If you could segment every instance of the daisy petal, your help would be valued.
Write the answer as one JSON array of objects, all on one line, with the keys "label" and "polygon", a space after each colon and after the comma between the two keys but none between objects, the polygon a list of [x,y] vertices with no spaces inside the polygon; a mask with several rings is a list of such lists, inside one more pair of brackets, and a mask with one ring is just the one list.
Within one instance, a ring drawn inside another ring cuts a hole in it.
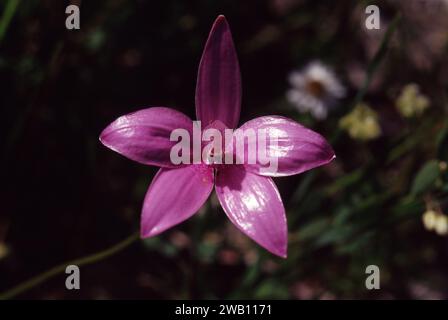
[{"label": "daisy petal", "polygon": [[216,190],[218,198],[225,212],[234,225],[235,225],[244,233],[260,245],[272,253],[281,257],[286,258],[287,252],[287,229],[285,211],[278,191],[272,179],[268,177],[263,177],[246,171],[239,166],[228,166],[218,172],[216,179]]},{"label": "daisy petal", "polygon": [[107,147],[128,158],[143,164],[152,165],[163,167],[175,167],[170,160],[170,150],[178,141],[170,141],[170,134],[175,129],[186,129],[191,135],[192,129],[192,120],[185,115],[173,109],[162,107],[153,107],[134,112],[119,118],[110,124],[100,135],[100,141]]},{"label": "daisy petal", "polygon": [[[266,116],[253,119],[242,125],[240,129],[244,130],[248,129],[252,129],[256,132],[261,129],[266,130],[266,151],[267,159],[272,159],[277,158],[278,163],[277,168],[273,167],[273,170],[267,170],[271,163],[261,164],[258,155],[256,163],[252,164],[247,164],[247,155],[245,155],[245,164],[246,170],[262,175],[271,176],[284,176],[298,174],[311,169],[328,163],[334,159],[335,155],[333,149],[321,135],[305,127],[290,119],[278,116]],[[248,148],[244,148],[247,154]],[[271,142],[276,140],[276,143]]]},{"label": "daisy petal", "polygon": [[213,169],[200,165],[191,165],[180,168],[174,169],[164,168],[160,169],[154,178],[146,194],[142,211],[141,222],[141,234],[142,238],[154,236],[164,231],[169,228],[182,222],[190,217],[198,211],[205,202],[213,189]]},{"label": "daisy petal", "polygon": [[236,52],[234,46],[230,29],[224,16],[219,16],[213,26],[204,49],[202,57],[200,62],[196,90],[196,111],[197,119],[202,121],[204,127],[216,120],[221,120],[228,128],[235,128],[238,123],[240,114],[241,94],[241,86],[240,71]]}]

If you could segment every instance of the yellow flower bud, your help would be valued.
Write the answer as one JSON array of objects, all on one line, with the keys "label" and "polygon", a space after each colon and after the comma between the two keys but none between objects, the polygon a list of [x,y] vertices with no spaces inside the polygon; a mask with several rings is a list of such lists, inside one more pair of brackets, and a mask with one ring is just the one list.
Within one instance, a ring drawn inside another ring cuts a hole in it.
[{"label": "yellow flower bud", "polygon": [[436,217],[435,230],[438,235],[447,235],[448,233],[448,217],[442,214]]},{"label": "yellow flower bud", "polygon": [[7,245],[2,242],[0,242],[0,260],[4,258],[8,255],[9,251],[9,249]]},{"label": "yellow flower bud", "polygon": [[415,116],[420,116],[429,106],[430,102],[428,98],[420,93],[419,85],[411,83],[403,87],[402,91],[400,95],[397,99],[395,103],[397,108],[401,115],[408,118]]},{"label": "yellow flower bud", "polygon": [[380,126],[378,122],[378,117],[377,113],[364,103],[360,103],[347,115],[340,119],[339,124],[340,128],[346,130],[350,136],[354,139],[363,140],[365,141],[377,138],[381,134],[381,130]]},{"label": "yellow flower bud", "polygon": [[435,211],[431,210],[428,210],[423,214],[422,219],[424,227],[428,230],[433,230],[436,226],[437,218],[437,214]]}]

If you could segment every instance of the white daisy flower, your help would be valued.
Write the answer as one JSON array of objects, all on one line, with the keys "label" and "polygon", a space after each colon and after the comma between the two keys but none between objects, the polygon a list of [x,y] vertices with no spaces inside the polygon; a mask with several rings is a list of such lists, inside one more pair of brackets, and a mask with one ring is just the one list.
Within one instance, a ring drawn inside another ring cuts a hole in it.
[{"label": "white daisy flower", "polygon": [[290,72],[289,81],[292,87],[286,94],[288,101],[294,105],[301,113],[310,112],[313,117],[319,120],[323,120],[327,117],[329,109],[335,106],[337,99],[345,97],[346,90],[332,70],[317,60],[308,64],[303,70]]}]

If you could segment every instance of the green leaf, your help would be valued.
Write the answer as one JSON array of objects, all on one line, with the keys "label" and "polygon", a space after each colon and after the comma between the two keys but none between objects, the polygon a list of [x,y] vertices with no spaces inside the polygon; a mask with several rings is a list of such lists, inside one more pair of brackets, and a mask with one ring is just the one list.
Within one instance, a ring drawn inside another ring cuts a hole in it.
[{"label": "green leaf", "polygon": [[19,3],[19,0],[10,0],[6,2],[0,21],[0,44],[3,39],[8,29],[12,19],[14,16]]},{"label": "green leaf", "polygon": [[365,168],[361,168],[353,171],[344,175],[337,179],[330,185],[325,189],[325,192],[330,195],[334,195],[335,193],[343,191],[347,188],[355,184],[361,180],[365,172]]},{"label": "green leaf", "polygon": [[448,147],[447,149],[448,143],[448,121],[446,121],[443,127],[437,135],[436,138],[437,153],[437,157],[441,160],[446,161],[448,160]]},{"label": "green leaf", "polygon": [[354,226],[352,225],[343,225],[345,226],[334,227],[334,226],[321,235],[317,240],[316,243],[319,247],[337,243],[343,241],[344,241],[353,235],[353,234],[356,230]]},{"label": "green leaf", "polygon": [[411,195],[414,196],[418,195],[430,189],[434,184],[437,179],[440,175],[439,165],[437,160],[430,160],[421,168],[415,177],[412,186],[411,191]]},{"label": "green leaf", "polygon": [[289,297],[288,288],[282,283],[273,279],[271,279],[263,282],[256,288],[255,293],[255,299],[286,299]]},{"label": "green leaf", "polygon": [[323,233],[329,228],[330,224],[330,223],[329,219],[325,218],[315,219],[314,221],[309,223],[303,227],[299,230],[299,236],[301,240],[305,240],[315,238]]}]

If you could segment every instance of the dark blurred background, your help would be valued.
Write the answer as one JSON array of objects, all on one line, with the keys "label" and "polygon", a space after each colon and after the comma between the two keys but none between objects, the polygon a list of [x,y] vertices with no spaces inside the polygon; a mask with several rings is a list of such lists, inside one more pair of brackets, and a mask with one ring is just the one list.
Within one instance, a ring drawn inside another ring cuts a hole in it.
[{"label": "dark blurred background", "polygon": [[[213,197],[197,216],[153,239],[139,240],[111,257],[81,268],[81,290],[66,291],[63,273],[17,296],[29,299],[236,298],[321,299],[365,298],[370,299],[442,299],[448,297],[447,276],[448,258],[447,241],[448,183],[446,165],[448,158],[447,86],[448,2],[443,0],[337,1],[285,0],[216,1],[198,0],[135,1],[113,0],[104,1],[2,0],[0,4],[0,93],[2,145],[0,231],[0,293],[62,262],[100,251],[120,242],[139,228],[140,210],[146,190],[157,168],[140,165],[104,148],[97,139],[102,129],[119,116],[149,106],[170,106],[194,118],[194,97],[197,69],[205,41],[214,19],[223,13],[229,22],[239,56],[243,85],[242,123],[254,117],[270,114],[287,115],[319,132],[331,141],[338,158],[330,165],[298,176],[275,179],[287,210],[289,234],[289,257],[285,260],[273,256],[234,229]],[[346,90],[333,104],[326,119],[317,119],[287,99],[292,84],[287,80],[293,71],[302,72],[311,61],[322,61]],[[380,30],[365,29],[365,6],[376,3],[382,13]],[[70,4],[80,5],[81,30],[65,29],[66,7]],[[381,269],[381,290],[367,290],[365,268],[373,263]]]}]

